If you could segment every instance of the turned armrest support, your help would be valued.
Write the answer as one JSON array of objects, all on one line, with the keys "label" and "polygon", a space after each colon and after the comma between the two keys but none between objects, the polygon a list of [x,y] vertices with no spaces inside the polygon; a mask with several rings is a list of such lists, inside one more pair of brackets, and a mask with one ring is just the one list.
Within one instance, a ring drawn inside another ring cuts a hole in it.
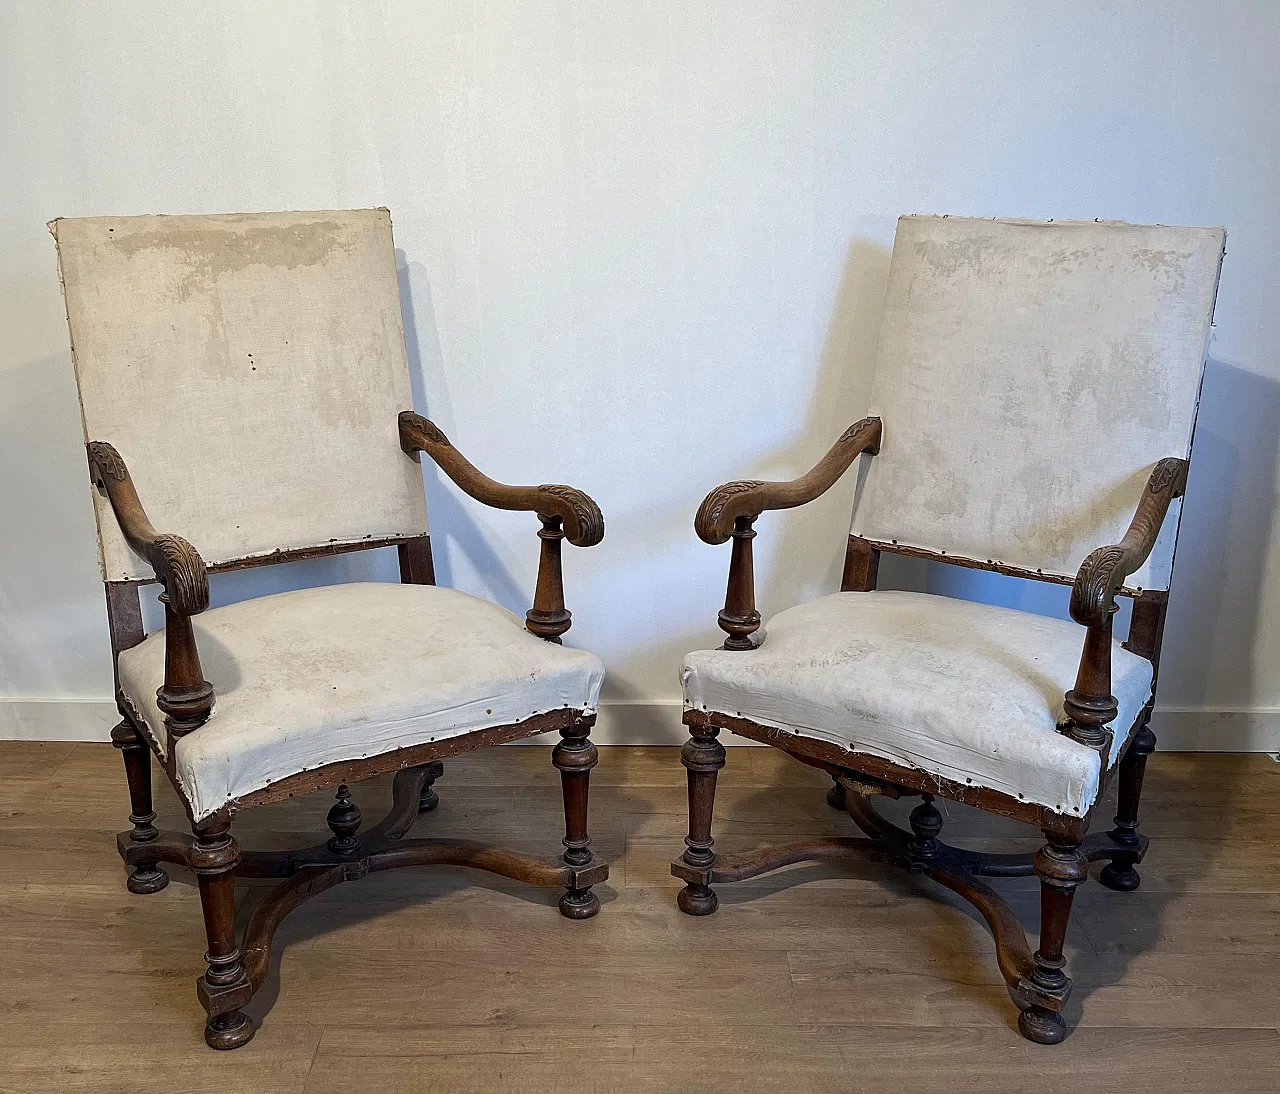
[{"label": "turned armrest support", "polygon": [[1106,726],[1117,716],[1118,704],[1111,691],[1112,618],[1116,610],[1115,597],[1127,578],[1143,564],[1151,553],[1172,501],[1184,493],[1189,462],[1179,458],[1167,458],[1157,462],[1126,533],[1119,544],[1105,546],[1091,553],[1080,567],[1071,593],[1070,612],[1073,619],[1087,628],[1076,684],[1064,697],[1066,720],[1059,728],[1064,734],[1105,754],[1109,750],[1112,733]]},{"label": "turned armrest support", "polygon": [[877,454],[880,447],[882,424],[880,418],[868,417],[854,424],[838,439],[825,456],[804,476],[787,482],[768,482],[753,480],[726,483],[713,489],[702,502],[695,519],[695,531],[703,541],[713,545],[723,543],[733,535],[738,518],[748,517],[753,520],[762,512],[796,507],[815,500],[834,485],[862,452]]},{"label": "turned armrest support", "polygon": [[94,441],[87,445],[90,473],[96,485],[105,492],[128,545],[150,564],[164,588],[163,600],[165,607],[165,680],[157,695],[157,704],[163,713],[170,737],[177,739],[207,721],[214,699],[213,688],[204,678],[189,617],[208,609],[209,589],[206,566],[195,547],[177,535],[157,533],[147,515],[121,455],[107,442]]},{"label": "turned armrest support", "polygon": [[882,433],[881,419],[870,416],[854,424],[840,437],[824,457],[803,477],[787,482],[737,481],[718,486],[705,497],[695,518],[695,531],[704,542],[715,545],[732,537],[733,545],[724,607],[718,614],[718,625],[728,635],[723,648],[730,650],[751,650],[757,645],[751,636],[759,629],[761,620],[755,604],[752,541],[756,534],[752,525],[761,512],[796,507],[815,500],[832,487],[862,452],[879,453]]},{"label": "turned armrest support", "polygon": [[425,451],[459,488],[476,500],[498,509],[535,512],[542,524],[538,534],[542,543],[538,576],[533,608],[526,614],[526,626],[533,634],[556,643],[571,624],[571,614],[564,606],[560,542],[566,538],[574,546],[589,547],[600,543],[604,535],[604,519],[598,505],[582,490],[554,483],[530,487],[510,486],[491,479],[472,465],[431,421],[409,410],[399,413],[400,446],[409,456]]}]

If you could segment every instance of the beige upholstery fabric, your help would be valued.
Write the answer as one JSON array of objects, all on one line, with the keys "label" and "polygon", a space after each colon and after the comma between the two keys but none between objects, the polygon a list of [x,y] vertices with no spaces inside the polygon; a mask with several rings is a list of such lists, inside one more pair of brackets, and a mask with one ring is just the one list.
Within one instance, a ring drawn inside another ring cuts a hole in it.
[{"label": "beige upholstery fabric", "polygon": [[[502,608],[454,590],[422,585],[355,583],[276,594],[211,610],[192,619],[205,673],[217,696],[209,721],[176,743],[176,774],[199,820],[230,800],[302,771],[521,721],[536,714],[566,708],[594,711],[605,670],[593,654],[545,642],[528,633],[519,619]],[[164,677],[164,631],[119,654],[119,683],[159,744],[165,741],[163,718],[154,696]]]},{"label": "beige upholstery fabric", "polygon": [[[1074,685],[1084,630],[1074,623],[993,606],[925,594],[887,591],[833,594],[776,615],[768,624],[768,640],[756,651],[698,651],[687,656],[682,673],[686,707],[737,716],[902,764],[954,781],[988,788],[1074,816],[1086,813],[1098,794],[1101,764],[1097,752],[1056,732],[1065,691]],[[1113,765],[1152,687],[1152,664],[1117,645],[1113,649],[1113,691],[1119,705],[1109,763]]]},{"label": "beige upholstery fabric", "polygon": [[[851,528],[856,536],[1071,577],[1091,550],[1121,539],[1152,467],[1162,457],[1188,455],[1224,239],[1220,229],[1130,226],[1116,223],[999,221],[936,217],[904,217],[898,223],[869,412],[884,418],[881,454],[869,460]],[[1129,581],[1132,587],[1167,588],[1178,519],[1176,502],[1152,557]]]},{"label": "beige upholstery fabric", "polygon": [[[389,215],[385,209],[356,211],[69,219],[54,222],[87,440],[111,442],[125,460],[155,528],[190,540],[210,564],[279,550],[426,532],[426,512],[419,467],[398,448],[397,413],[412,407]],[[103,575],[108,580],[149,577],[152,571],[126,546],[107,501],[95,493]]]}]

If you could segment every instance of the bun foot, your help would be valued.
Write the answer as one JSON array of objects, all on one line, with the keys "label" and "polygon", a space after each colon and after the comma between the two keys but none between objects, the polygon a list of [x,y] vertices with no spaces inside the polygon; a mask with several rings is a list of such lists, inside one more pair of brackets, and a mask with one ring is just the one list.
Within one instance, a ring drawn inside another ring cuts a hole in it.
[{"label": "bun foot", "polygon": [[713,890],[708,886],[689,883],[678,894],[677,903],[680,910],[686,914],[694,916],[705,916],[714,913],[718,907],[718,898]]},{"label": "bun foot", "polygon": [[1042,1007],[1034,1005],[1021,1011],[1018,1022],[1019,1031],[1027,1039],[1039,1044],[1052,1045],[1061,1043],[1067,1036],[1066,1023],[1060,1014]]},{"label": "bun foot", "polygon": [[559,911],[567,918],[578,920],[588,919],[595,916],[600,910],[600,903],[598,898],[590,888],[580,890],[568,889],[561,898],[559,902]]},{"label": "bun foot", "polygon": [[205,1040],[209,1047],[219,1050],[231,1050],[242,1046],[250,1041],[255,1033],[255,1027],[251,1019],[241,1011],[212,1017],[206,1023]]},{"label": "bun foot", "polygon": [[1132,863],[1119,863],[1115,861],[1109,861],[1100,872],[1099,881],[1103,886],[1115,891],[1126,892],[1135,891],[1139,886],[1142,879]]},{"label": "bun foot", "polygon": [[128,876],[126,884],[129,891],[137,895],[149,895],[163,890],[169,882],[169,877],[166,871],[157,865],[137,866]]}]

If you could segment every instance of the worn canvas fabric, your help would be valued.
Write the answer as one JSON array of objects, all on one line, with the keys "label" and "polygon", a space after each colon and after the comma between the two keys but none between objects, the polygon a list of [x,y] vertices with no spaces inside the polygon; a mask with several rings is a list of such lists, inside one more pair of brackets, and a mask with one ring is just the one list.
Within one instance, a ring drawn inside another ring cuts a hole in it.
[{"label": "worn canvas fabric", "polygon": [[[682,673],[686,708],[730,714],[911,767],[960,783],[988,788],[1071,815],[1084,816],[1097,798],[1104,763],[1098,752],[1057,732],[1065,693],[1074,683],[1084,632],[1076,623],[1006,608],[922,593],[876,591],[836,593],[783,612],[768,621],[768,638],[753,652],[706,650],[687,655]],[[1151,690],[1152,664],[1115,643],[1112,652],[1112,690],[1119,706],[1106,767],[1115,763]]]},{"label": "worn canvas fabric", "polygon": [[[403,747],[449,739],[564,708],[594,712],[604,676],[604,665],[593,654],[543,641],[526,630],[522,620],[500,607],[450,588],[389,582],[342,584],[265,596],[208,611],[191,618],[205,674],[215,690],[215,704],[208,722],[175,743],[174,772],[198,821],[235,799],[303,770],[375,756]],[[162,630],[118,656],[120,684],[163,756],[168,739],[155,695],[164,678],[165,636]]]},{"label": "worn canvas fabric", "polygon": [[[868,461],[851,522],[853,535],[1070,578],[1093,549],[1121,540],[1154,464],[1163,457],[1188,457],[1224,242],[1222,229],[1141,226],[1102,222],[1050,222],[909,216],[898,222],[869,412],[884,419],[881,453]],[[1175,502],[1154,552],[1129,581],[1130,587],[1168,588],[1180,503]]]},{"label": "worn canvas fabric", "polygon": [[[188,538],[210,565],[284,550],[427,532],[427,519],[419,467],[399,449],[397,413],[412,406],[389,212],[380,210],[62,219],[54,222],[86,439],[110,442],[122,455],[156,529]],[[107,581],[151,577],[151,568],[128,548],[105,498],[95,495],[103,576]]]}]

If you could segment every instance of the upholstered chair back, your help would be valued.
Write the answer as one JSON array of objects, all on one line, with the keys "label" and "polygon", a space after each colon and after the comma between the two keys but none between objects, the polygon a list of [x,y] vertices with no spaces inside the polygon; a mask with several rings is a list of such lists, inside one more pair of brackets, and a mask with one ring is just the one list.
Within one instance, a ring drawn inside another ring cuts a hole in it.
[{"label": "upholstered chair back", "polygon": [[[882,449],[868,464],[856,498],[851,533],[866,539],[1070,581],[1090,551],[1121,539],[1154,466],[1161,458],[1189,454],[1224,242],[1223,230],[1083,222],[1048,222],[909,216],[898,221],[869,411],[883,419]],[[1129,588],[1167,589],[1178,520],[1176,509],[1146,564],[1130,578]]]},{"label": "upholstered chair back", "polygon": [[[122,456],[155,528],[190,540],[210,566],[286,551],[425,534],[427,521],[420,471],[399,446],[397,413],[412,407],[389,212],[380,210],[72,219],[54,221],[86,440],[110,442]],[[95,495],[102,570],[106,581],[151,577],[152,570],[125,543],[106,498]]]}]

